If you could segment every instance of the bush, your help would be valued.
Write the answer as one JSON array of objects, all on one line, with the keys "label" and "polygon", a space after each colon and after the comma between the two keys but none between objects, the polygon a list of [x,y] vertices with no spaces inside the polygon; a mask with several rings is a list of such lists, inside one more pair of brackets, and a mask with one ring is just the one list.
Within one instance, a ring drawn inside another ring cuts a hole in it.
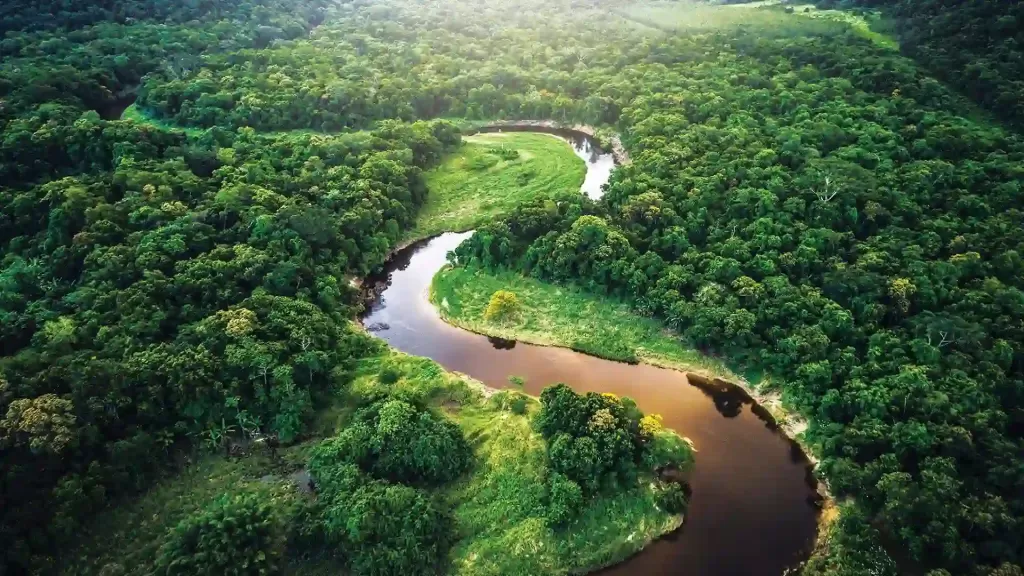
[{"label": "bush", "polygon": [[643,460],[646,444],[640,430],[639,422],[643,416],[632,401],[619,399],[613,395],[590,393],[580,396],[563,384],[544,389],[541,395],[541,409],[534,424],[548,442],[548,455],[551,468],[563,474],[580,485],[586,495],[593,494],[606,485],[629,484],[636,479],[637,464]]},{"label": "bush", "polygon": [[670,431],[661,429],[652,434],[646,444],[643,456],[644,465],[648,468],[654,470],[668,467],[683,468],[689,465],[693,458],[693,450],[689,443],[678,435]]},{"label": "bush", "polygon": [[509,161],[518,159],[521,155],[517,149],[500,147],[492,147],[487,150],[489,154],[495,155],[503,160]]},{"label": "bush", "polygon": [[154,573],[161,576],[184,575],[263,575],[276,572],[283,545],[279,528],[268,504],[255,495],[223,495],[204,510],[184,520],[171,530],[160,550],[156,561]]},{"label": "bush", "polygon": [[351,493],[340,493],[332,495],[323,513],[323,525],[328,544],[341,551],[353,575],[374,575],[401,574],[410,576],[440,573],[452,540],[452,525],[449,517],[436,506],[422,490],[380,481],[370,481]]},{"label": "bush", "polygon": [[505,321],[518,316],[521,311],[521,305],[515,293],[504,290],[500,290],[492,294],[484,314],[484,320],[490,322],[496,322]]},{"label": "bush", "polygon": [[658,506],[663,510],[671,514],[678,514],[684,512],[688,505],[686,494],[680,485],[676,483],[668,483],[660,488],[656,495],[656,501]]},{"label": "bush", "polygon": [[485,155],[475,156],[467,161],[467,168],[473,171],[481,171],[486,170],[494,166],[498,163],[499,159],[497,156],[490,154],[483,154]]},{"label": "bush", "polygon": [[528,399],[523,395],[519,394],[515,394],[510,403],[510,409],[514,414],[521,415],[525,414],[527,409]]},{"label": "bush", "polygon": [[399,380],[401,375],[399,371],[393,367],[383,367],[379,373],[378,377],[378,381],[382,384],[390,385],[395,383]]},{"label": "bush", "polygon": [[458,477],[468,469],[472,459],[472,451],[457,425],[428,411],[401,400],[389,399],[377,402],[358,412],[353,423],[337,436],[321,443],[313,452],[310,466],[320,483],[320,472],[338,464],[351,463],[376,478],[417,485],[437,485]]},{"label": "bush", "polygon": [[548,509],[545,517],[547,522],[551,526],[563,526],[578,515],[584,505],[583,493],[580,485],[570,479],[563,474],[553,473],[548,482]]}]

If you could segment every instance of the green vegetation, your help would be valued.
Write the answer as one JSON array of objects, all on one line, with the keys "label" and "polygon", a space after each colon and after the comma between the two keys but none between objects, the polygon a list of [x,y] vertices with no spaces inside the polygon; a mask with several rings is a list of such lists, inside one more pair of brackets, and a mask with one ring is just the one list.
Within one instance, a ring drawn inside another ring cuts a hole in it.
[{"label": "green vegetation", "polygon": [[155,566],[155,573],[168,576],[220,575],[255,576],[276,572],[284,544],[280,528],[275,525],[275,518],[269,503],[252,494],[220,497],[201,512],[184,520],[175,527],[160,550]]},{"label": "green vegetation", "polygon": [[[625,302],[586,292],[576,287],[551,284],[507,270],[490,271],[460,267],[447,267],[439,272],[432,281],[430,298],[446,321],[471,331],[508,339],[570,348],[593,355],[619,361],[645,363],[731,379],[740,379],[727,366],[681,344],[679,336],[672,333],[661,320],[641,317]],[[497,322],[489,320],[486,313],[493,295],[507,290],[515,295],[520,308],[514,319]]]},{"label": "green vegetation", "polygon": [[[437,4],[403,0],[31,1],[14,0],[0,6],[0,405],[0,536],[6,573],[48,573],[68,564],[94,574],[103,567],[69,558],[99,511],[173,492],[163,481],[187,453],[230,451],[239,439],[290,443],[310,435],[317,414],[351,383],[361,362],[384,354],[384,346],[350,325],[362,302],[349,280],[373,270],[412,229],[429,195],[425,175],[461,143],[457,125],[440,119],[546,118],[616,129],[634,162],[617,170],[599,204],[550,187],[507,214],[504,206],[457,255],[467,269],[507,270],[621,300],[646,317],[657,317],[688,345],[767,372],[812,424],[806,435],[821,455],[821,470],[849,510],[806,571],[829,575],[1013,573],[1024,560],[1024,219],[1021,207],[1024,140],[982,117],[939,80],[946,80],[1017,130],[1021,116],[1021,2],[864,1],[893,24],[904,58],[846,22],[773,6],[752,8],[682,3],[459,0]],[[535,494],[557,501],[556,511],[499,519],[497,497],[474,512],[448,505],[456,526],[453,565],[467,571],[578,570],[623,555],[666,525],[643,522],[645,498],[618,492],[593,501],[563,533],[555,530],[579,505],[574,488],[558,477]],[[149,570],[159,547],[145,526],[113,553],[137,559],[123,570]],[[534,160],[491,145],[474,165],[508,168]],[[478,458],[500,432],[461,421]],[[137,88],[140,118],[105,120]],[[169,529],[224,491],[162,515]],[[363,503],[384,511],[394,504],[374,479]],[[422,490],[466,490],[466,476]],[[613,511],[638,525],[606,527]],[[501,186],[489,191],[499,197],[520,189]],[[520,436],[521,444],[537,446],[541,436]]]},{"label": "green vegetation", "polygon": [[414,226],[407,236],[418,239],[432,236],[441,232],[470,230],[499,216],[530,199],[553,198],[562,193],[578,192],[585,175],[585,166],[564,141],[545,134],[508,132],[481,134],[463,139],[463,146],[426,174],[426,183],[430,192]]},{"label": "green vegetation", "polygon": [[1024,62],[1021,57],[1022,41],[1021,31],[1024,27],[1024,3],[981,0],[970,2],[949,2],[941,0],[821,0],[820,5],[881,11],[886,18],[885,25],[897,35],[903,52],[939,78],[948,82],[994,115],[1021,131],[1024,127]]},{"label": "green vegetation", "polygon": [[[679,525],[681,508],[665,502],[664,495],[674,490],[653,476],[655,467],[693,465],[689,447],[678,436],[651,423],[659,419],[638,413],[630,400],[593,395],[575,397],[577,402],[599,403],[616,416],[610,423],[629,430],[636,449],[620,465],[636,474],[618,487],[575,498],[561,488],[575,486],[553,471],[544,435],[533,427],[537,414],[557,414],[561,409],[511,390],[485,395],[477,385],[445,372],[430,360],[394,353],[361,361],[352,369],[352,383],[335,402],[340,406],[361,406],[324,420],[322,428],[327,437],[284,450],[279,461],[259,453],[236,460],[214,455],[155,487],[136,500],[100,514],[68,573],[98,573],[102,567],[119,575],[145,574],[175,558],[180,566],[194,560],[195,543],[229,547],[223,554],[243,554],[256,549],[285,554],[283,570],[286,574],[329,574],[344,566],[354,574],[394,573],[433,574],[445,568],[459,574],[553,574],[585,572],[623,559]],[[275,529],[237,537],[196,538],[212,520],[241,517],[257,513],[257,525]],[[298,493],[288,472],[306,462],[317,489],[316,499]],[[394,446],[418,434],[417,446]],[[386,464],[374,457],[386,454],[392,460]],[[224,493],[240,495],[225,501]]]}]

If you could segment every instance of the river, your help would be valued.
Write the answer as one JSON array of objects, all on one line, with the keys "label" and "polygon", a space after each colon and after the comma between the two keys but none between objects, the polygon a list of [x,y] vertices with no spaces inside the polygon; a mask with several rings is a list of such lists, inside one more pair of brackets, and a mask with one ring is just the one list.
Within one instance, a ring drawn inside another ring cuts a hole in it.
[{"label": "river", "polygon": [[[816,492],[809,461],[796,444],[778,432],[771,419],[755,408],[744,389],[718,381],[697,387],[681,372],[644,365],[631,365],[604,360],[569,350],[496,340],[444,324],[427,297],[432,276],[446,263],[446,254],[473,233],[447,234],[414,245],[396,254],[378,279],[388,284],[362,321],[370,330],[398,350],[434,359],[449,370],[462,372],[494,387],[506,387],[510,374],[526,378],[526,392],[537,396],[548,385],[562,381],[579,392],[608,392],[633,398],[644,412],[662,414],[665,425],[692,439],[696,449],[696,465],[689,478],[693,494],[683,529],[653,544],[628,561],[600,572],[605,575],[777,576],[806,558],[815,540],[817,524]],[[601,157],[593,142],[570,142],[581,156]],[[576,140],[590,140],[578,134]]]}]

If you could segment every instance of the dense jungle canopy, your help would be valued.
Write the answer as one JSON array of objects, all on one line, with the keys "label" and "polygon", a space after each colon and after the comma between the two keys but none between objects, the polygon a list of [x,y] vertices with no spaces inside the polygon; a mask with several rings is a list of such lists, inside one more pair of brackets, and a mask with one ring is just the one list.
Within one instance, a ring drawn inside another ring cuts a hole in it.
[{"label": "dense jungle canopy", "polygon": [[[805,437],[843,511],[804,570],[808,574],[1020,575],[1024,559],[1024,192],[1024,14],[1020,3],[994,1],[825,2],[822,7],[881,10],[874,18],[900,42],[900,52],[810,6],[712,7],[681,2],[419,0],[107,0],[102,2],[9,0],[0,7],[0,548],[0,574],[53,573],[91,515],[167,474],[180,450],[212,438],[224,421],[243,418],[286,442],[302,436],[330,391],[349,382],[355,360],[381,353],[381,345],[352,324],[362,302],[351,281],[379,267],[412,224],[428,193],[422,173],[460,145],[459,122],[507,118],[549,119],[611,128],[620,133],[633,162],[618,169],[598,203],[577,195],[527,204],[481,229],[456,255],[462,265],[507,269],[617,297],[677,330],[681,343],[767,374],[810,425]],[[434,518],[434,509],[419,495],[345,469],[346,498],[394,497]],[[236,505],[244,516],[265,522],[258,503],[229,501],[180,529],[184,541]]]}]

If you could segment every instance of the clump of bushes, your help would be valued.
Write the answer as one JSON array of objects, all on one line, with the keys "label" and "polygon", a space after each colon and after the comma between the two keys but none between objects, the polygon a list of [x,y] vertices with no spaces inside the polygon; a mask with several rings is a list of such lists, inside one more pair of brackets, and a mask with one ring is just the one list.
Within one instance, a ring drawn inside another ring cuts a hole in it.
[{"label": "clump of bushes", "polygon": [[413,402],[389,396],[376,400],[356,413],[353,423],[337,436],[322,443],[313,450],[309,468],[317,487],[320,508],[317,520],[323,545],[345,563],[352,574],[435,574],[441,572],[450,546],[454,539],[450,515],[419,486],[443,484],[467,471],[472,458],[471,449],[457,426]]},{"label": "clump of bushes", "polygon": [[550,526],[561,526],[566,524],[578,515],[583,508],[585,503],[583,493],[580,485],[563,474],[553,473],[548,480],[547,493],[547,511],[545,519]]},{"label": "clump of bushes", "polygon": [[453,538],[450,519],[447,513],[438,507],[422,489],[368,478],[351,465],[341,464],[346,483],[328,482],[330,489],[320,491],[324,502],[322,526],[327,546],[339,552],[352,574],[403,574],[414,575],[439,573]]},{"label": "clump of bushes", "polygon": [[154,571],[158,576],[234,575],[241,576],[270,574],[277,570],[283,548],[282,531],[269,505],[254,494],[224,495],[206,508],[180,522],[168,535],[158,554]]},{"label": "clump of bushes", "polygon": [[337,436],[322,443],[314,452],[313,463],[322,465],[343,462],[353,463],[375,478],[415,485],[438,485],[458,477],[468,469],[472,458],[472,450],[459,429],[454,423],[403,400],[389,398],[374,403],[358,412],[353,423]]},{"label": "clump of bushes", "polygon": [[[579,490],[581,499],[589,498],[607,488],[628,487],[635,484],[640,469],[652,470],[669,466],[682,467],[689,462],[691,451],[689,445],[677,436],[663,429],[658,417],[644,415],[630,399],[607,394],[588,393],[580,396],[563,383],[545,389],[541,395],[541,407],[534,424],[547,442],[549,466],[554,473],[549,488],[549,505],[548,520],[553,524],[562,524],[582,507],[582,500],[576,506],[575,491]],[[680,490],[664,487],[658,495],[660,507],[677,514],[685,507],[686,495]]]},{"label": "clump of bushes", "polygon": [[491,154],[482,154],[484,155],[474,156],[466,161],[466,167],[472,171],[484,171],[496,165],[499,161],[499,157]]},{"label": "clump of bushes", "polygon": [[686,510],[687,504],[687,497],[682,487],[678,484],[673,482],[664,484],[657,489],[656,500],[659,507],[663,510],[671,514],[679,514]]}]

